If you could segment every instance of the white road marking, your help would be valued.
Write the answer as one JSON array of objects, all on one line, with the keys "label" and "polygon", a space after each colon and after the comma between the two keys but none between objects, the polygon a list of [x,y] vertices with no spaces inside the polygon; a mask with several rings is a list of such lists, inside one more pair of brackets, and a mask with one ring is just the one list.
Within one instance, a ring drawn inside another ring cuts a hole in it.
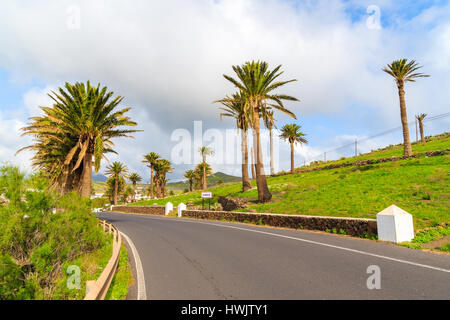
[{"label": "white road marking", "polygon": [[[450,270],[442,268],[422,264],[400,259],[390,257],[376,254],[359,250],[338,246],[320,242],[294,237],[279,234],[263,231],[221,224],[218,224],[200,221],[190,220],[182,220],[173,218],[168,221],[173,221],[195,223],[203,224],[226,228],[229,228],[257,233],[294,240],[333,248],[351,252],[358,253],[364,255],[371,256],[383,259],[411,265],[425,268],[443,272],[450,273]],[[150,217],[147,215],[142,214],[142,216],[146,216],[148,218],[158,220],[169,220],[166,218]]]},{"label": "white road marking", "polygon": [[137,287],[138,291],[137,296],[137,300],[147,300],[146,294],[145,279],[142,264],[137,250],[134,244],[130,238],[125,234],[121,232],[122,236],[125,238],[129,245],[132,251],[135,261],[137,281]]}]

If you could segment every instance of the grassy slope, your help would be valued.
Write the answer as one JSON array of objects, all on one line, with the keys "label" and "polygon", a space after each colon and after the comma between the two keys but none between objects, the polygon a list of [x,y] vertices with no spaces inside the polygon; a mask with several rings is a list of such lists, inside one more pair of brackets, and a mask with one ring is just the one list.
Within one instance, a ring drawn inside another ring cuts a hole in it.
[{"label": "grassy slope", "polygon": [[[244,193],[240,193],[241,185],[237,184],[227,185],[210,189],[216,198],[221,195],[245,197],[251,200],[247,211],[317,215],[375,218],[377,213],[392,204],[399,206],[413,215],[416,229],[432,226],[444,221],[450,221],[450,152],[443,156],[419,158],[359,167],[352,167],[295,174],[268,178],[269,187],[273,195],[273,200],[265,204],[256,204],[257,192],[255,188]],[[176,205],[181,202],[185,203],[190,202],[201,205],[200,192],[193,192],[159,200],[139,202],[134,205],[165,204],[168,200]],[[416,144],[412,147],[414,152],[421,152],[445,149],[450,147],[449,135],[436,138],[424,145]],[[394,146],[389,149],[344,160],[352,162],[359,160],[395,156],[400,156],[402,152],[402,146]],[[326,163],[328,164],[343,162],[341,161]]]},{"label": "grassy slope", "polygon": [[[62,277],[57,284],[58,288],[55,293],[53,299],[64,300],[79,300],[83,299],[86,293],[86,280],[95,280],[99,278],[103,270],[106,266],[110,259],[112,254],[112,237],[109,233],[104,236],[107,237],[106,245],[100,249],[82,256],[73,261],[66,263],[63,270],[66,270],[69,265],[74,265],[80,267],[81,275],[81,289],[68,289],[66,285],[69,275],[64,272]],[[132,283],[134,281],[129,267],[128,256],[126,248],[122,245],[119,259],[118,270],[114,276],[109,289],[105,298],[105,300],[124,300],[128,292],[128,288]]]},{"label": "grassy slope", "polygon": [[125,300],[128,293],[128,289],[134,281],[129,265],[128,254],[125,246],[122,244],[121,248],[119,260],[117,270],[113,278],[109,289],[105,297],[105,300]]},{"label": "grassy slope", "polygon": [[[369,153],[361,154],[355,157],[351,157],[340,160],[330,161],[323,163],[315,165],[307,166],[306,169],[314,167],[319,167],[326,166],[331,164],[352,163],[363,160],[374,159],[386,158],[393,157],[399,157],[403,156],[403,144],[399,144],[397,145],[391,145],[387,147],[377,150],[373,151]],[[429,137],[427,137],[427,144],[422,144],[421,142],[415,143],[417,142],[412,143],[413,153],[422,153],[430,151],[441,150],[445,149],[450,148],[450,133],[445,133],[440,135]],[[299,167],[300,170],[306,167]]]},{"label": "grassy slope", "polygon": [[[241,178],[225,174],[221,172],[218,172],[213,175],[207,177],[207,183],[208,185],[213,187],[218,185],[220,181],[223,183],[237,182],[241,182]],[[179,182],[168,183],[167,186],[167,190],[181,191],[185,189],[189,189],[189,183],[186,181],[181,181]]]}]

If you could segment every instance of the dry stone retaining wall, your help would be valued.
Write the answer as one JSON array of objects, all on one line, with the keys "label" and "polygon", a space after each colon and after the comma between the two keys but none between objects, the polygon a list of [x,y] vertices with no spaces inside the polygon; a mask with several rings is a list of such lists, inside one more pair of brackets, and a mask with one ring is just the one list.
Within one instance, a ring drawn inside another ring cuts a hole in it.
[{"label": "dry stone retaining wall", "polygon": [[298,215],[273,214],[257,213],[233,212],[223,211],[187,210],[183,211],[183,216],[200,219],[224,220],[231,221],[257,223],[271,226],[293,228],[297,229],[301,228],[309,230],[316,230],[325,231],[335,229],[338,233],[341,229],[347,234],[353,236],[360,236],[365,233],[377,235],[377,223],[375,219],[368,219],[333,217],[312,216]]},{"label": "dry stone retaining wall", "polygon": [[111,211],[122,212],[127,213],[148,214],[160,215],[164,215],[165,213],[165,207],[163,206],[113,206]]}]

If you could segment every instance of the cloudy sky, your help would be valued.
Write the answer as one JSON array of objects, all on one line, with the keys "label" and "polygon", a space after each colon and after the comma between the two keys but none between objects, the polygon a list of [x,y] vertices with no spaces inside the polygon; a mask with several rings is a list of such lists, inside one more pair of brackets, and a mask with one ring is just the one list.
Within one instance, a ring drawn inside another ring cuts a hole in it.
[{"label": "cloudy sky", "polygon": [[[450,112],[450,1],[368,0],[323,0],[209,0],[125,1],[121,0],[65,1],[1,0],[0,8],[0,161],[8,161],[30,171],[29,152],[14,156],[17,149],[30,143],[30,139],[20,137],[20,128],[26,124],[28,117],[39,114],[39,106],[49,105],[48,93],[66,82],[85,81],[100,83],[124,98],[123,106],[133,106],[131,116],[143,131],[134,138],[115,141],[119,156],[111,155],[108,160],[121,160],[148,180],[146,169],[141,162],[142,154],[154,151],[171,160],[180,141],[175,139],[180,131],[194,133],[194,121],[201,121],[203,140],[196,144],[211,144],[220,131],[225,138],[225,130],[233,128],[235,124],[231,119],[220,120],[218,108],[213,101],[233,92],[235,88],[223,78],[223,74],[232,74],[231,66],[250,60],[265,60],[272,67],[282,64],[283,79],[298,79],[281,91],[299,98],[300,102],[287,104],[308,136],[309,145],[296,148],[296,165],[322,158],[324,152],[399,126],[400,122],[397,91],[394,82],[380,69],[395,59],[406,58],[417,60],[431,77],[407,85],[407,102],[409,121],[415,114],[424,112],[432,116]],[[401,130],[393,133],[359,143],[359,152],[401,141]],[[239,175],[239,167],[223,160],[228,151],[225,147],[216,145],[215,169]],[[289,146],[276,137],[278,170],[289,168]],[[450,117],[426,122],[426,135],[449,131]],[[177,165],[170,179],[177,180],[191,164]],[[328,158],[351,154],[355,148],[348,147],[335,152],[328,152]],[[278,115],[277,127],[295,121],[285,116]],[[196,143],[193,139],[190,147],[194,155]],[[411,126],[411,136],[415,140],[415,128]]]}]

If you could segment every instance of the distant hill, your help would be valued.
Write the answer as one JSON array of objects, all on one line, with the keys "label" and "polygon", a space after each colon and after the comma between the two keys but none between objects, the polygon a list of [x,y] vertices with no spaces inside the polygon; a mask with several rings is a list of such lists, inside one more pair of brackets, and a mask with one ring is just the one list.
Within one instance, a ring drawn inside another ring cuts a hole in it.
[{"label": "distant hill", "polygon": [[92,179],[92,181],[102,182],[106,182],[108,178],[105,175],[101,174],[93,174]]},{"label": "distant hill", "polygon": [[[213,176],[209,176],[207,177],[207,181],[208,187],[212,187],[216,186],[220,183],[219,182],[225,183],[236,182],[240,182],[242,177],[238,177],[230,175],[220,172],[216,172]],[[168,183],[167,186],[168,190],[180,190],[189,189],[189,183],[186,181],[179,181],[181,182],[176,182]]]}]

